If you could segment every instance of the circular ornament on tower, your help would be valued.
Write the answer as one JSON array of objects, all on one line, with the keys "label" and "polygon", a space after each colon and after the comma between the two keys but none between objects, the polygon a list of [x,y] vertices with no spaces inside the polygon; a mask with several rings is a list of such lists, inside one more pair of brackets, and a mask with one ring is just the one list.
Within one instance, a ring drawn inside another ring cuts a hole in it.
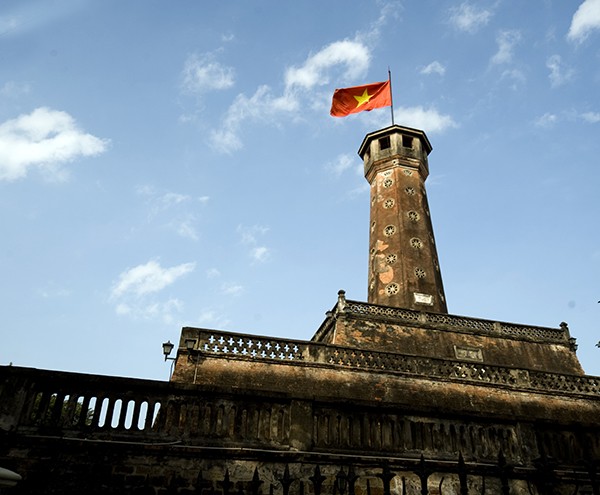
[{"label": "circular ornament on tower", "polygon": [[393,225],[389,225],[384,228],[384,235],[387,237],[389,237],[395,234],[396,230],[396,227]]}]

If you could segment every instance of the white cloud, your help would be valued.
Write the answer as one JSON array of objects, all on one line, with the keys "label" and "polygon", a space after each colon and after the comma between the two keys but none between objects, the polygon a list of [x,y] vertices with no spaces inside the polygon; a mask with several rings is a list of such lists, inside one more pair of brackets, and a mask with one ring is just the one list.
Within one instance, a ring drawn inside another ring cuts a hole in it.
[{"label": "white cloud", "polygon": [[263,245],[258,245],[259,241],[259,237],[261,237],[269,231],[269,228],[261,225],[245,226],[240,225],[236,228],[239,235],[240,235],[242,244],[250,246],[249,255],[253,261],[261,263],[267,261],[272,251],[267,247]]},{"label": "white cloud", "polygon": [[370,185],[366,182],[349,191],[347,195],[350,199],[354,199],[358,197],[364,196],[369,194],[370,190]]},{"label": "white cloud", "polygon": [[[52,24],[73,14],[83,8],[87,7],[87,2],[77,1],[56,1],[52,2],[34,1],[26,1],[22,2],[12,2],[14,6],[11,13],[0,16],[0,36],[16,36],[24,34],[47,27]],[[9,10],[8,2],[3,2],[2,5],[3,10]]]},{"label": "white cloud", "polygon": [[159,201],[167,208],[173,205],[179,204],[190,200],[192,198],[188,195],[181,194],[179,193],[168,192],[160,196]]},{"label": "white cloud", "polygon": [[535,127],[547,128],[551,127],[558,122],[558,116],[554,114],[550,113],[545,113],[545,114],[539,117],[534,123]]},{"label": "white cloud", "polygon": [[118,282],[116,282],[111,290],[111,298],[117,298],[128,295],[132,295],[140,297],[151,293],[155,293],[174,283],[179,278],[191,272],[195,269],[195,263],[186,263],[168,268],[163,268],[156,260],[152,260],[147,263],[126,270],[120,274]]},{"label": "white cloud", "polygon": [[470,33],[474,33],[489,22],[493,14],[491,10],[477,7],[468,2],[464,2],[456,7],[451,8],[449,22],[458,30]]},{"label": "white cloud", "polygon": [[60,287],[55,284],[51,282],[44,288],[39,289],[38,294],[45,299],[60,298],[67,297],[71,295],[71,291],[67,289]]},{"label": "white cloud", "polygon": [[238,95],[227,111],[220,128],[211,132],[210,137],[213,148],[218,151],[226,153],[231,153],[242,148],[243,144],[238,135],[240,129],[245,120],[271,122],[280,115],[290,113],[299,108],[299,102],[293,94],[287,93],[279,97],[274,96],[268,86],[262,84],[250,98],[243,94]]},{"label": "white cloud", "polygon": [[546,66],[550,71],[549,77],[552,87],[557,87],[567,83],[573,78],[574,72],[572,69],[565,69],[562,63],[561,57],[558,55],[552,55],[547,59]]},{"label": "white cloud", "polygon": [[213,267],[207,270],[206,273],[207,278],[211,279],[212,278],[216,278],[220,276],[221,274],[219,270]]},{"label": "white cloud", "polygon": [[3,36],[9,34],[17,29],[20,25],[20,23],[16,16],[0,16],[0,36]]},{"label": "white cloud", "polygon": [[13,81],[8,81],[0,87],[0,96],[5,97],[15,98],[30,92],[31,86],[27,83],[20,83]]},{"label": "white cloud", "polygon": [[269,258],[271,253],[269,248],[268,248],[264,246],[256,246],[258,247],[254,247],[251,251],[251,256],[253,260],[260,263],[264,262]]},{"label": "white cloud", "polygon": [[244,289],[245,288],[241,285],[234,283],[226,283],[221,286],[221,293],[225,295],[238,295],[242,293]]},{"label": "white cloud", "polygon": [[269,231],[269,227],[258,225],[248,226],[238,225],[237,230],[241,237],[242,244],[257,244],[257,237],[261,236],[265,234]]},{"label": "white cloud", "polygon": [[136,193],[147,198],[147,202],[149,206],[148,222],[158,222],[176,232],[179,236],[196,241],[200,238],[195,225],[196,220],[194,202],[205,204],[209,201],[210,196],[202,196],[196,197],[189,195],[169,191],[165,192],[158,191],[153,186],[147,185],[140,185],[136,187]]},{"label": "white cloud", "polygon": [[514,48],[521,41],[521,35],[519,31],[511,30],[500,31],[496,38],[498,46],[498,50],[491,60],[492,64],[504,64],[512,62]]},{"label": "white cloud", "polygon": [[339,177],[346,171],[350,169],[354,166],[359,174],[362,170],[362,165],[360,161],[356,160],[354,156],[350,154],[340,154],[336,159],[330,162],[325,165],[325,169],[335,176]]},{"label": "white cloud", "polygon": [[158,318],[162,319],[163,323],[170,325],[174,323],[174,313],[180,313],[183,309],[183,303],[178,299],[170,299],[165,302],[155,302],[144,304],[139,302],[133,303],[118,303],[114,311],[121,316],[128,316],[134,319],[154,320]]},{"label": "white cloud", "polygon": [[402,107],[394,109],[395,119],[395,123],[401,123],[410,127],[421,129],[428,133],[442,132],[448,129],[458,127],[451,116],[442,114],[433,108],[426,109],[420,106],[414,107]]},{"label": "white cloud", "polygon": [[311,54],[300,64],[288,67],[284,75],[282,95],[276,95],[269,85],[260,85],[251,97],[241,94],[237,96],[227,111],[220,126],[213,130],[209,136],[210,143],[216,151],[230,154],[243,148],[243,142],[240,136],[241,130],[250,122],[265,122],[271,125],[277,125],[283,118],[300,120],[304,117],[297,112],[298,108],[318,110],[324,114],[330,101],[332,89],[328,87],[327,94],[317,89],[335,80],[336,84],[347,85],[357,80],[364,83],[371,60],[371,46],[378,38],[385,24],[396,18],[400,3],[396,2],[383,2],[378,17],[364,32],[357,33],[354,39],[337,40],[324,46],[316,52]]},{"label": "white cloud", "polygon": [[195,270],[195,263],[187,263],[168,268],[162,268],[157,261],[152,260],[147,263],[126,270],[120,274],[119,279],[112,287],[110,297],[115,303],[115,311],[118,315],[127,316],[136,319],[155,319],[160,318],[166,324],[172,324],[174,320],[174,314],[182,312],[183,302],[176,298],[170,298],[164,302],[156,299],[157,293],[171,285],[181,277]]},{"label": "white cloud", "polygon": [[567,40],[579,43],[583,42],[594,30],[600,29],[600,0],[585,0],[579,7],[573,16],[567,36]]},{"label": "white cloud", "polygon": [[80,130],[74,119],[65,112],[40,107],[29,114],[23,114],[16,118],[0,124],[0,180],[13,181],[25,177],[31,168],[36,167],[48,174],[49,177],[60,180],[66,178],[66,171],[62,169],[63,164],[70,162],[79,157],[98,155],[107,149],[109,141],[95,137]]},{"label": "white cloud", "polygon": [[421,69],[419,73],[427,75],[433,74],[437,74],[441,76],[445,75],[446,68],[441,63],[437,61],[434,61],[429,64]]},{"label": "white cloud", "polygon": [[[287,69],[284,78],[285,87],[282,95],[276,96],[268,85],[260,85],[250,98],[244,94],[238,95],[227,111],[220,127],[210,133],[210,141],[215,150],[226,153],[232,153],[242,148],[243,144],[239,134],[243,124],[247,121],[274,123],[284,116],[292,116],[300,107],[302,99],[314,87],[329,84],[331,71],[342,65],[343,71],[342,75],[336,74],[336,79],[350,81],[365,75],[369,65],[371,56],[369,48],[363,43],[358,41],[344,40],[331,43],[309,57],[299,66],[293,66]],[[315,97],[312,93],[308,107],[315,102]]]},{"label": "white cloud", "polygon": [[192,214],[187,219],[172,223],[174,230],[182,237],[195,241],[199,240],[199,236],[193,224],[195,219]]},{"label": "white cloud", "polygon": [[345,66],[346,70],[343,76],[346,80],[353,80],[366,74],[370,61],[370,51],[365,45],[356,41],[344,40],[331,43],[323,48],[318,52],[309,56],[301,67],[290,67],[285,73],[285,83],[287,88],[300,87],[304,89],[310,89],[317,85],[324,85],[329,83],[329,77],[328,70],[339,65]]},{"label": "white cloud", "polygon": [[216,311],[216,310],[209,308],[202,310],[197,320],[199,326],[208,326],[211,328],[224,328],[229,326],[230,320],[226,317]]},{"label": "white cloud", "polygon": [[502,72],[501,77],[502,80],[506,80],[511,81],[510,88],[515,91],[520,89],[521,85],[526,82],[526,78],[525,74],[521,71],[517,69],[510,69]]},{"label": "white cloud", "polygon": [[234,72],[233,68],[225,66],[214,60],[214,56],[210,54],[192,54],[186,59],[182,73],[182,88],[185,92],[198,95],[211,90],[222,90],[227,89],[233,86],[235,81]]},{"label": "white cloud", "polygon": [[585,121],[589,123],[596,123],[600,122],[600,112],[586,112],[582,114],[581,113],[581,118]]},{"label": "white cloud", "polygon": [[307,58],[305,62],[299,67],[290,67],[285,74],[285,90],[281,96],[274,95],[270,87],[266,85],[261,85],[250,98],[243,94],[238,95],[225,114],[222,125],[217,129],[211,132],[210,139],[214,149],[226,153],[232,153],[241,149],[244,145],[239,135],[241,127],[246,121],[259,122],[274,122],[283,115],[290,115],[299,109],[302,95],[316,86],[321,86],[330,83],[329,72],[332,68],[342,65],[345,69],[343,76],[346,80],[353,80],[358,77],[364,76],[369,65],[370,57],[370,52],[366,45],[359,42],[346,40],[332,43]]}]

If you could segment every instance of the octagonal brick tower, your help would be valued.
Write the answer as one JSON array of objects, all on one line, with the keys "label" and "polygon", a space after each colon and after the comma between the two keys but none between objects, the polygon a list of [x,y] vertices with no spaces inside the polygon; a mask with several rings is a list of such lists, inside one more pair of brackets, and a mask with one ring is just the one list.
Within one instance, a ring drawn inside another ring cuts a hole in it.
[{"label": "octagonal brick tower", "polygon": [[364,162],[364,174],[371,187],[368,299],[369,303],[420,310],[447,313],[447,308],[424,182],[428,175],[428,155],[433,149],[424,131],[396,125],[366,135],[358,152]]}]

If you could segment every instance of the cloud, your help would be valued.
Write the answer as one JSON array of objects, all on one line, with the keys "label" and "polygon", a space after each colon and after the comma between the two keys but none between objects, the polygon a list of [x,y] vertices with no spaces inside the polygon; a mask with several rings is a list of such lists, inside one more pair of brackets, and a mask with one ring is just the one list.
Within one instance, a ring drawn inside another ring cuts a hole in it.
[{"label": "cloud", "polygon": [[328,70],[333,67],[340,65],[345,66],[345,71],[342,77],[346,80],[353,80],[364,75],[369,67],[370,59],[370,50],[363,44],[356,41],[345,40],[331,43],[323,48],[318,52],[309,56],[300,67],[290,67],[285,73],[285,85],[288,90],[295,87],[300,87],[306,90],[318,85],[324,85],[329,83]]},{"label": "cloud", "polygon": [[558,116],[554,114],[550,113],[545,113],[545,114],[539,117],[534,123],[535,127],[547,128],[551,127],[558,122]]},{"label": "cloud", "polygon": [[196,219],[194,205],[195,202],[206,204],[210,198],[209,196],[202,196],[196,197],[189,195],[169,191],[165,192],[157,191],[153,186],[147,185],[141,185],[136,187],[136,193],[147,198],[147,202],[149,206],[148,221],[153,223],[159,221],[182,237],[196,241],[200,238],[195,227]]},{"label": "cloud", "polygon": [[591,33],[593,31],[600,28],[600,0],[585,0],[579,7],[573,16],[567,36],[568,40],[573,42],[580,43],[584,41]]},{"label": "cloud", "polygon": [[437,74],[441,76],[445,74],[446,69],[441,63],[437,61],[434,61],[429,64],[421,69],[419,73],[427,75],[433,74]]},{"label": "cloud", "polygon": [[80,157],[93,156],[103,153],[107,148],[110,141],[96,137],[81,130],[71,116],[65,112],[53,110],[45,107],[39,107],[29,114],[23,114],[16,118],[0,124],[0,180],[13,181],[25,177],[31,168],[36,167],[44,172],[52,179],[61,180],[66,177],[66,171],[61,167],[66,163],[70,162]]},{"label": "cloud", "polygon": [[251,251],[251,256],[254,261],[261,263],[266,261],[270,256],[270,249],[264,246],[256,246],[258,247],[254,247]]},{"label": "cloud", "polygon": [[354,167],[358,173],[362,172],[362,164],[356,160],[354,156],[350,154],[340,154],[334,160],[330,162],[325,165],[325,169],[336,177],[340,177],[344,172]]},{"label": "cloud", "polygon": [[435,108],[424,108],[420,106],[414,107],[400,107],[394,109],[395,119],[396,122],[402,122],[411,127],[421,129],[429,133],[443,132],[448,129],[459,127],[450,116],[439,113]]},{"label": "cloud", "polygon": [[195,241],[199,240],[199,236],[193,224],[195,220],[194,215],[189,215],[188,219],[176,221],[171,224],[176,233],[182,237]]},{"label": "cloud", "polygon": [[242,148],[243,144],[239,136],[239,132],[244,122],[251,121],[273,122],[283,115],[291,115],[299,109],[303,95],[317,86],[330,84],[329,71],[340,65],[346,69],[338,79],[352,80],[365,75],[370,61],[370,51],[366,45],[356,41],[344,40],[329,44],[316,53],[310,55],[301,66],[293,66],[287,69],[284,78],[285,89],[281,96],[274,95],[270,87],[266,85],[260,85],[253,95],[249,97],[244,94],[239,94],[227,111],[220,127],[210,133],[210,139],[214,150],[226,153],[232,153]]},{"label": "cloud", "polygon": [[114,311],[121,316],[128,316],[134,319],[156,320],[158,318],[162,319],[163,323],[170,325],[174,323],[175,318],[173,313],[181,313],[184,305],[179,299],[174,298],[163,302],[155,302],[147,304],[133,303],[118,303]]},{"label": "cloud", "polygon": [[244,288],[243,286],[235,283],[226,283],[221,286],[221,293],[225,295],[232,295],[230,296],[242,294],[241,293],[243,292]]},{"label": "cloud", "polygon": [[[253,95],[239,94],[227,110],[220,125],[209,134],[210,143],[216,151],[231,154],[243,148],[241,132],[248,122],[264,122],[270,125],[277,125],[285,118],[301,122],[308,109],[317,110],[323,114],[330,101],[332,88],[328,87],[326,92],[318,89],[330,85],[332,80],[345,85],[359,79],[363,84],[371,62],[371,47],[379,37],[385,24],[396,18],[400,6],[399,2],[386,2],[381,4],[378,18],[368,25],[365,31],[357,33],[354,39],[345,39],[332,42],[311,54],[300,64],[292,65],[285,70],[280,94],[267,85],[262,85],[257,88]],[[303,112],[298,112],[301,107]]]},{"label": "cloud", "polygon": [[168,268],[163,268],[156,260],[152,260],[144,264],[138,265],[132,268],[126,270],[119,275],[119,279],[113,286],[111,290],[111,298],[119,298],[128,295],[139,297],[158,292],[172,284],[181,277],[191,272],[195,269],[195,263],[186,263]]},{"label": "cloud", "polygon": [[211,144],[216,151],[230,154],[242,148],[243,144],[238,134],[243,123],[248,120],[254,121],[273,122],[280,114],[289,114],[300,107],[296,97],[289,93],[278,97],[273,95],[271,90],[268,86],[264,85],[258,88],[250,98],[243,94],[238,95],[228,109],[226,113],[220,128],[212,131],[210,135]]},{"label": "cloud", "polygon": [[206,271],[206,275],[208,279],[216,278],[220,276],[221,274],[219,270],[213,267],[207,270]]},{"label": "cloud", "polygon": [[501,77],[502,80],[507,80],[512,81],[510,88],[516,91],[521,87],[519,86],[526,82],[526,77],[523,72],[517,69],[510,69],[502,72]]},{"label": "cloud", "polygon": [[464,2],[456,7],[451,8],[449,20],[450,24],[460,31],[471,33],[478,31],[482,27],[488,24],[493,14],[491,10],[477,7],[468,2]]},{"label": "cloud", "polygon": [[596,123],[600,122],[600,112],[586,112],[580,115],[580,117],[585,121],[589,123]]},{"label": "cloud", "polygon": [[158,293],[195,269],[195,263],[186,263],[164,269],[156,260],[152,260],[147,263],[130,268],[121,273],[117,282],[113,284],[110,293],[110,299],[115,302],[115,310],[118,315],[130,317],[136,319],[154,319],[161,318],[165,324],[172,324],[174,320],[174,313],[180,313],[184,306],[182,301],[176,298],[170,298],[164,302],[157,299]]},{"label": "cloud", "polygon": [[[25,34],[48,26],[75,13],[79,10],[86,7],[87,2],[75,1],[56,1],[52,2],[34,1],[27,2],[12,2],[15,6],[10,14],[0,15],[0,36],[16,36]],[[2,5],[6,11],[6,5]]]},{"label": "cloud", "polygon": [[20,25],[20,23],[17,17],[13,15],[9,16],[0,16],[0,36],[4,36],[18,29]]},{"label": "cloud", "polygon": [[497,35],[496,39],[498,46],[498,50],[491,60],[491,64],[504,64],[512,62],[514,48],[521,41],[521,35],[519,31],[513,30],[506,30],[501,32]]},{"label": "cloud", "polygon": [[227,328],[230,324],[230,320],[226,317],[219,313],[215,310],[211,308],[207,308],[202,310],[197,320],[198,326],[208,326],[211,328]]},{"label": "cloud", "polygon": [[561,57],[558,55],[552,55],[547,59],[546,66],[550,71],[549,77],[552,87],[557,87],[567,83],[573,78],[574,72],[572,69],[565,69],[562,63]]},{"label": "cloud", "polygon": [[257,244],[257,237],[265,234],[269,231],[269,227],[258,225],[248,226],[238,225],[237,230],[241,237],[241,242],[244,244]]},{"label": "cloud", "polygon": [[258,238],[261,237],[269,231],[269,228],[261,225],[245,226],[239,225],[237,229],[238,234],[240,235],[242,244],[251,246],[250,247],[249,255],[253,261],[261,263],[267,261],[271,254],[271,250],[267,247],[263,245],[258,245]]},{"label": "cloud", "polygon": [[52,282],[45,287],[38,290],[38,294],[45,299],[62,298],[67,297],[71,295],[71,291],[67,289],[58,286]]},{"label": "cloud", "polygon": [[182,88],[184,92],[191,94],[199,95],[211,90],[222,90],[227,89],[233,86],[235,81],[235,76],[233,68],[225,66],[216,61],[212,54],[192,54],[186,59],[182,73]]},{"label": "cloud", "polygon": [[29,93],[32,87],[27,83],[20,83],[13,81],[8,81],[0,87],[0,96],[4,97],[15,98]]}]

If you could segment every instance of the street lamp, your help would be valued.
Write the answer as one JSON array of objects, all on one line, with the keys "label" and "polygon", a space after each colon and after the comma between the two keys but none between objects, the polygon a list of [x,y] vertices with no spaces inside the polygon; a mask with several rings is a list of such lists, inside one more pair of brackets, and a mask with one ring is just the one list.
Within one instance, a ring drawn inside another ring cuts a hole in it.
[{"label": "street lamp", "polygon": [[169,375],[169,380],[170,380],[173,372],[173,368],[176,358],[169,357],[174,347],[174,344],[169,341],[171,340],[168,341],[163,343],[162,346],[164,357],[165,363],[167,360],[171,360],[171,363]]},{"label": "street lamp", "polygon": [[174,345],[174,344],[169,341],[162,343],[163,352],[165,361],[170,360],[175,360],[175,358],[173,358],[169,357],[169,356],[173,349]]}]

